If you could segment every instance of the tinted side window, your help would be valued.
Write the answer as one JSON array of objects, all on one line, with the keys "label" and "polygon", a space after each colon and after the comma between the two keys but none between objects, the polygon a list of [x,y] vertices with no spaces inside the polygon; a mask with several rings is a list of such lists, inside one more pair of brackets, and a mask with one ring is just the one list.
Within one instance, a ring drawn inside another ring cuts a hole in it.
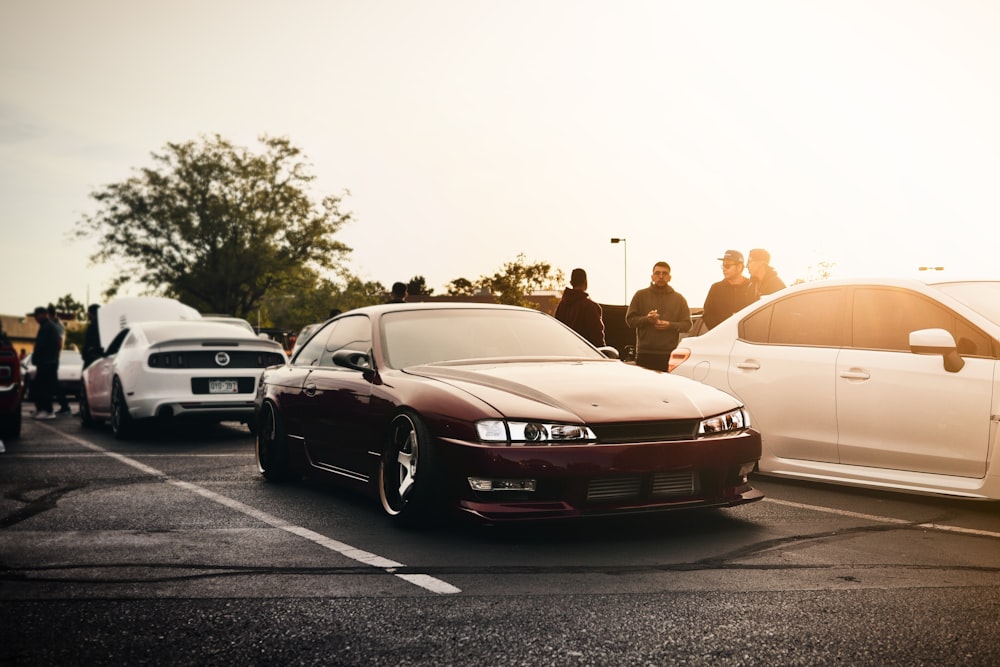
[{"label": "tinted side window", "polygon": [[840,347],[841,343],[841,325],[843,318],[843,289],[824,289],[797,294],[777,301],[773,305],[768,342],[772,344],[807,346]]},{"label": "tinted side window", "polygon": [[332,356],[337,350],[346,349],[367,353],[371,350],[371,320],[366,316],[352,316],[339,319],[330,336],[326,338],[325,347],[320,363],[323,366],[333,366]]},{"label": "tinted side window", "polygon": [[294,365],[314,366],[318,364],[324,352],[326,341],[339,322],[334,322],[329,326],[313,335],[309,340],[296,355],[293,361]]},{"label": "tinted side window", "polygon": [[749,342],[754,343],[766,344],[768,341],[773,307],[767,307],[746,317],[740,324],[740,334],[741,338]]},{"label": "tinted side window", "polygon": [[130,331],[129,329],[124,329],[118,333],[109,345],[105,353],[107,355],[117,354],[123,342]]},{"label": "tinted side window", "polygon": [[853,348],[909,352],[909,333],[916,330],[931,328],[942,328],[952,333],[962,354],[977,356],[989,356],[990,350],[988,338],[950,310],[928,298],[916,293],[900,289],[878,288],[860,288],[855,291],[853,302],[852,334]]}]

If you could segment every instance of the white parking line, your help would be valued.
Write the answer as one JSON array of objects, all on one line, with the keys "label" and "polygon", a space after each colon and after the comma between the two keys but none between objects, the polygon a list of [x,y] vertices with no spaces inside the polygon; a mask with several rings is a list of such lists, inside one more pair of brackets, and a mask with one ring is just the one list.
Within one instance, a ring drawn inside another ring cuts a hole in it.
[{"label": "white parking line", "polygon": [[320,546],[363,564],[382,569],[400,579],[434,593],[445,594],[460,593],[460,589],[446,582],[424,574],[399,574],[393,571],[406,565],[362,550],[332,539],[304,527],[292,524],[284,520],[241,502],[216,493],[199,485],[172,478],[164,472],[126,456],[110,451],[83,439],[57,430],[47,425],[42,425],[84,447],[107,456],[149,475],[161,479],[165,482],[193,493],[279,529],[311,541]]},{"label": "white parking line", "polygon": [[913,527],[995,538],[1000,538],[1000,533],[996,532],[930,523],[923,523],[915,524],[911,521],[889,517],[861,513],[793,502],[766,497],[762,501],[785,506],[837,515],[883,523],[909,525]]}]

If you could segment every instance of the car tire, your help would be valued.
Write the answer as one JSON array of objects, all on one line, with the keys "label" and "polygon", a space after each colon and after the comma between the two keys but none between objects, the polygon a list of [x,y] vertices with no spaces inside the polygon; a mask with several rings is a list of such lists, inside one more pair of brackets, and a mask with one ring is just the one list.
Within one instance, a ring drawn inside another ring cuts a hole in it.
[{"label": "car tire", "polygon": [[116,438],[122,440],[130,438],[135,434],[136,428],[135,422],[130,415],[121,383],[119,379],[115,378],[113,382],[111,401],[111,422],[112,430]]},{"label": "car tire", "polygon": [[284,430],[281,419],[273,403],[266,401],[260,409],[256,427],[256,455],[258,471],[269,482],[279,483],[294,481],[297,476],[291,471],[289,463],[289,454]]},{"label": "car tire", "polygon": [[78,398],[79,408],[79,413],[83,427],[90,427],[95,425],[95,421],[90,411],[89,402],[86,391],[85,386],[81,386]]},{"label": "car tire", "polygon": [[425,527],[440,519],[440,504],[437,492],[439,488],[437,468],[432,440],[426,427],[417,415],[409,411],[397,414],[390,424],[388,440],[380,462],[378,476],[379,495],[383,509],[394,523],[402,527]]}]

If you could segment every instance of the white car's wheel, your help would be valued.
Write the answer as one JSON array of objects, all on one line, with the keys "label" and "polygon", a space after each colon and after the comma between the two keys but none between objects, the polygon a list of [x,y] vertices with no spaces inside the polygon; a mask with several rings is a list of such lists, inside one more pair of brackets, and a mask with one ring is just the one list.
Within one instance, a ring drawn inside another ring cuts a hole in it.
[{"label": "white car's wheel", "polygon": [[135,422],[130,415],[122,386],[118,378],[115,378],[113,382],[111,404],[111,424],[114,435],[119,439],[128,439],[134,435],[136,428]]}]

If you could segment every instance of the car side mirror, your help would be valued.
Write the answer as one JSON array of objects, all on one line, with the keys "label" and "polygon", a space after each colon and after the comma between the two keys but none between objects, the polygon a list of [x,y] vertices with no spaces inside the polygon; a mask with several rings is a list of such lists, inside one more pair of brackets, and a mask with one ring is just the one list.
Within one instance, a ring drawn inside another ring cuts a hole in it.
[{"label": "car side mirror", "polygon": [[618,350],[612,346],[602,346],[597,349],[606,357],[617,360],[621,358],[620,357]]},{"label": "car side mirror", "polygon": [[332,359],[335,365],[353,370],[359,371],[363,373],[368,380],[374,377],[374,372],[370,357],[366,353],[345,348],[338,350],[333,353]]},{"label": "car side mirror", "polygon": [[943,329],[934,328],[914,331],[909,333],[909,343],[911,352],[915,354],[932,355],[939,355],[943,357],[944,367],[946,371],[954,373],[962,369],[965,364],[964,360],[958,352],[956,343],[951,333]]}]

